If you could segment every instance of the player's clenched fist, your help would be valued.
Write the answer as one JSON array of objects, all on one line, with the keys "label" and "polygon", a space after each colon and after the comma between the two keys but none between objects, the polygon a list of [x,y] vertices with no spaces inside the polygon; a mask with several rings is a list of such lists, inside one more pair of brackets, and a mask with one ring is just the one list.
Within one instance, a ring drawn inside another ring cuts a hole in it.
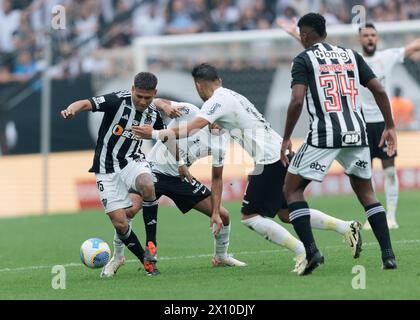
[{"label": "player's clenched fist", "polygon": [[70,106],[66,109],[61,111],[61,115],[64,119],[68,119],[74,117],[76,114],[72,107]]}]

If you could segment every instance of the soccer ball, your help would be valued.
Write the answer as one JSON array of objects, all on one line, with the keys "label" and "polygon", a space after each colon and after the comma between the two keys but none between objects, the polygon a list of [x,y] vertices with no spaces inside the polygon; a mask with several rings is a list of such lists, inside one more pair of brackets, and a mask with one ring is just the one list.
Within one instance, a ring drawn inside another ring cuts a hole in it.
[{"label": "soccer ball", "polygon": [[102,240],[98,238],[92,238],[87,240],[81,245],[80,252],[80,256],[81,260],[87,267],[92,268],[100,268],[106,265],[110,259],[111,253],[110,249],[107,243]]}]

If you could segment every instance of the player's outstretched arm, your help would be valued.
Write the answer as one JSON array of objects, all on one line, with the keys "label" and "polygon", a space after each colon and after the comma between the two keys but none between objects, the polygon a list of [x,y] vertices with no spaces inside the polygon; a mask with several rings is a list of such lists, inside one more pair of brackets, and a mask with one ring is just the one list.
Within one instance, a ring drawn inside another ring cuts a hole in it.
[{"label": "player's outstretched arm", "polygon": [[167,116],[172,119],[182,116],[182,112],[180,111],[178,107],[172,106],[172,105],[171,101],[164,99],[154,99],[153,102],[156,107],[159,111],[163,113]]},{"label": "player's outstretched arm", "polygon": [[219,167],[212,167],[212,176],[211,197],[212,207],[211,226],[213,230],[214,235],[217,235],[221,231],[223,227],[223,223],[221,219],[220,214],[221,201],[223,189],[223,166]]},{"label": "player's outstretched arm", "polygon": [[71,104],[65,109],[61,111],[61,115],[64,119],[68,119],[72,118],[77,114],[83,111],[88,111],[92,110],[92,106],[90,101],[88,100],[79,100]]},{"label": "player's outstretched arm", "polygon": [[302,84],[295,84],[292,88],[291,100],[290,100],[288,109],[286,122],[281,151],[281,160],[284,166],[289,165],[289,160],[286,153],[287,149],[291,153],[292,151],[291,136],[302,111],[304,99],[306,94],[307,86]]},{"label": "player's outstretched arm", "polygon": [[367,84],[367,88],[371,91],[380,110],[384,118],[385,125],[385,129],[382,136],[379,146],[380,147],[384,146],[385,140],[387,143],[387,154],[390,156],[394,155],[397,149],[397,139],[395,127],[392,115],[391,107],[389,99],[384,87],[382,85],[377,78],[372,78]]},{"label": "player's outstretched arm", "polygon": [[300,36],[297,29],[297,19],[295,18],[294,17],[292,21],[285,19],[282,19],[280,18],[276,20],[276,24],[284,31],[290,35],[295,39],[301,44],[301,41]]},{"label": "player's outstretched arm", "polygon": [[415,54],[416,54],[416,58],[413,60],[417,60],[418,58],[417,52],[418,54],[420,51],[420,38],[418,38],[408,44],[405,48],[404,55],[405,57],[409,57]]},{"label": "player's outstretched arm", "polygon": [[168,141],[170,139],[180,139],[194,134],[209,124],[209,121],[200,117],[196,117],[185,125],[178,127],[161,130],[154,130],[150,125],[136,126],[132,126],[132,131],[138,136],[143,139],[151,139],[160,140],[164,142]]}]

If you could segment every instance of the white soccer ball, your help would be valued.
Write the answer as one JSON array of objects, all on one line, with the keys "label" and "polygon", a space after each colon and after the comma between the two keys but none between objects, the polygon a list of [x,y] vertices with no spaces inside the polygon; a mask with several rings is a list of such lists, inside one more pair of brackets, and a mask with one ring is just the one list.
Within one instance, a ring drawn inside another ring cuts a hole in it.
[{"label": "white soccer ball", "polygon": [[110,259],[111,253],[110,249],[107,243],[102,240],[98,238],[92,238],[85,241],[82,245],[80,249],[80,257],[82,261],[87,267],[92,268],[100,268],[106,265]]}]

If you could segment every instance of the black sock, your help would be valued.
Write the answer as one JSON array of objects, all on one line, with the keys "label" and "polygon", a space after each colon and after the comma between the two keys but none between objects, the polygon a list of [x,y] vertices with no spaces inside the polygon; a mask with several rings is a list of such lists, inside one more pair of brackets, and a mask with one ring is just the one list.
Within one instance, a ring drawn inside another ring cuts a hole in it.
[{"label": "black sock", "polygon": [[126,234],[122,235],[117,232],[117,234],[119,238],[126,246],[141,262],[142,263],[144,263],[144,251],[134,231],[133,232],[130,226]]},{"label": "black sock", "polygon": [[389,231],[387,223],[386,215],[385,211],[383,207],[380,203],[377,203],[366,207],[365,210],[368,220],[381,248],[382,253],[382,257],[394,257],[394,254],[392,248]]},{"label": "black sock", "polygon": [[143,218],[145,226],[146,236],[146,247],[150,240],[151,241],[152,241],[157,248],[156,234],[157,232],[157,220],[158,204],[158,200],[150,201],[143,200]]},{"label": "black sock", "polygon": [[289,219],[293,226],[299,238],[302,242],[305,248],[306,253],[307,257],[311,257],[311,256],[318,251],[316,246],[311,227],[310,222],[310,213],[309,208],[307,202],[303,201],[304,202],[295,202],[288,205],[289,211]]}]

